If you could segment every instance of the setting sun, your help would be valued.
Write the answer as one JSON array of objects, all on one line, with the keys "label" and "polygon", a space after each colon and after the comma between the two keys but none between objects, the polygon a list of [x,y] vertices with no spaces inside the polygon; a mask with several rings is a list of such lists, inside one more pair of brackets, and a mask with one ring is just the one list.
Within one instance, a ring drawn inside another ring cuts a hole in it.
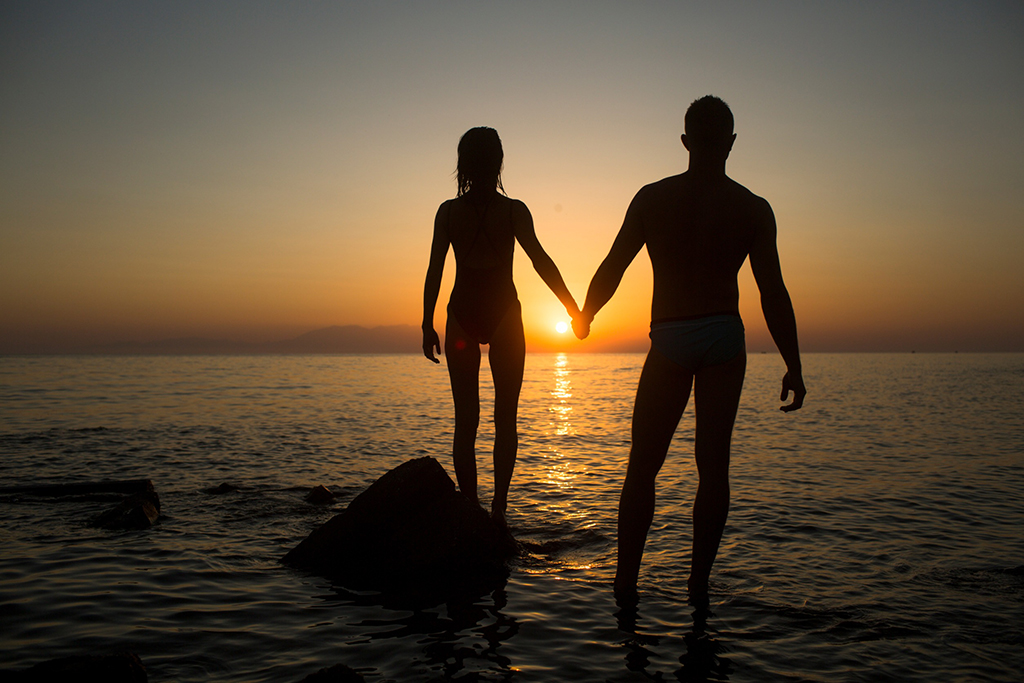
[{"label": "setting sun", "polygon": [[568,324],[563,321],[558,321],[555,326],[556,331],[560,334],[566,333],[569,328]]}]

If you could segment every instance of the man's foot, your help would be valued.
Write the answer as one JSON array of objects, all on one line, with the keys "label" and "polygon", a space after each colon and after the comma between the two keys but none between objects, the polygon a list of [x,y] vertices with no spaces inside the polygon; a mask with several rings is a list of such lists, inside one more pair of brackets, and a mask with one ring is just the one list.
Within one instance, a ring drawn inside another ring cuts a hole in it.
[{"label": "man's foot", "polygon": [[623,607],[630,605],[636,605],[639,599],[636,579],[628,580],[623,578],[617,573],[613,586],[615,602],[618,606]]},{"label": "man's foot", "polygon": [[638,596],[635,592],[630,596],[619,596],[618,592],[615,595],[615,602],[618,609],[614,614],[619,630],[635,635],[636,631],[636,626],[639,615],[639,605]]},{"label": "man's foot", "polygon": [[699,581],[691,577],[688,581],[688,603],[699,609],[707,609],[709,605],[709,586],[707,581]]}]

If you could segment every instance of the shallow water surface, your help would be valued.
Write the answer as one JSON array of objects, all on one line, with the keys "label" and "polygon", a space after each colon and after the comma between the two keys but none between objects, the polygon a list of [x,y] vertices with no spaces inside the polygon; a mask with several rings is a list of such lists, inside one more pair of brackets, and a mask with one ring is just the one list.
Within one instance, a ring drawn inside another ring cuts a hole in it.
[{"label": "shallow water surface", "polygon": [[[357,593],[279,565],[278,558],[380,475],[411,457],[434,455],[451,473],[452,406],[444,369],[415,356],[188,357],[0,357],[0,488],[35,483],[151,478],[160,494],[164,518],[147,532],[112,532],[87,528],[85,520],[110,506],[110,501],[0,495],[0,668],[21,668],[51,657],[122,648],[138,652],[154,681],[289,681],[342,661],[372,681],[704,681],[1017,681],[1024,659],[1024,354],[806,355],[805,372],[810,393],[804,410],[786,415],[777,410],[782,366],[776,355],[751,355],[733,443],[731,513],[712,581],[712,617],[704,619],[686,606],[690,513],[695,486],[692,406],[687,409],[658,482],[658,508],[645,554],[638,609],[618,609],[611,596],[617,500],[628,452],[632,401],[643,355],[530,355],[520,409],[520,446],[508,522],[530,551],[499,591],[438,604],[397,603],[378,595]],[[478,444],[482,498],[489,499],[491,427],[484,419]],[[306,504],[302,496],[317,483],[342,494],[327,508]],[[240,489],[214,496],[205,490],[226,481]],[[491,399],[485,361],[482,395],[487,413]]]}]

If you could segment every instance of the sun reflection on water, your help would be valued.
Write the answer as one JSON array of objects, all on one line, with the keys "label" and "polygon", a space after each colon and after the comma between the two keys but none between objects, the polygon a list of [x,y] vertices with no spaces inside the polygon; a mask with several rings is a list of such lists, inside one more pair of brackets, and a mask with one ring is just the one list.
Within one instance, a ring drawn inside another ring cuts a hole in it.
[{"label": "sun reflection on water", "polygon": [[[568,355],[564,353],[556,354],[553,370],[553,384],[549,390],[551,401],[547,409],[550,417],[549,435],[556,438],[551,439],[545,455],[545,480],[550,486],[559,491],[568,492],[574,488],[574,481],[579,474],[564,454],[562,448],[562,438],[575,436],[576,430],[573,420],[572,389]],[[563,503],[554,503],[555,507],[562,508]]]},{"label": "sun reflection on water", "polygon": [[572,395],[572,388],[567,354],[561,353],[556,356],[554,368],[554,387],[550,393],[554,400],[548,410],[552,415],[552,423],[555,429],[554,434],[561,436],[571,436],[576,434],[575,427],[571,421],[573,408],[570,402]]}]

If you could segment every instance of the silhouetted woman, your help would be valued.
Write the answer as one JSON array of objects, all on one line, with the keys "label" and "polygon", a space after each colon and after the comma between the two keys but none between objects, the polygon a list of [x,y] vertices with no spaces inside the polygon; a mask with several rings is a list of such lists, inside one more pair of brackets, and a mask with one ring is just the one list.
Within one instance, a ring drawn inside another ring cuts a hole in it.
[{"label": "silhouetted woman", "polygon": [[524,370],[525,344],[521,310],[512,278],[513,251],[516,239],[530,258],[536,270],[574,318],[580,313],[558,270],[537,239],[531,214],[524,203],[506,196],[500,177],[503,164],[502,144],[494,128],[478,127],[465,132],[458,145],[457,197],[442,203],[436,214],[429,263],[424,289],[423,354],[436,363],[435,350],[440,354],[440,342],[432,322],[449,245],[454,249],[457,274],[449,303],[444,347],[455,406],[454,465],[460,490],[473,501],[478,503],[475,444],[480,412],[479,389],[480,344],[487,344],[495,395],[494,415],[495,431],[493,460],[495,476],[492,516],[503,523],[518,444],[517,411]]}]

